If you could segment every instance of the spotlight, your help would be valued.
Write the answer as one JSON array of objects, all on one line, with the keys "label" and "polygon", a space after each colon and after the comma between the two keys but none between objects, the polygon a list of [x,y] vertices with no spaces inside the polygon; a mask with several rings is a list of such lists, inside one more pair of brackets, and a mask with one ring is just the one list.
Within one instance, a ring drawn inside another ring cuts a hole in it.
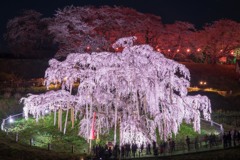
[{"label": "spotlight", "polygon": [[13,123],[14,121],[14,120],[11,116],[9,119],[9,123]]},{"label": "spotlight", "polygon": [[48,114],[49,112],[48,108],[47,110],[46,108],[45,113]]}]

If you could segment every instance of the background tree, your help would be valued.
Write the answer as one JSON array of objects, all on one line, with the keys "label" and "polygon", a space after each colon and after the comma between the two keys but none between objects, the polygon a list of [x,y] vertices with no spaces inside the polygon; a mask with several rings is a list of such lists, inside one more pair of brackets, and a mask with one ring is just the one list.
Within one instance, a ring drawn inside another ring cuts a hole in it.
[{"label": "background tree", "polygon": [[64,8],[64,9],[60,10],[62,9],[57,10],[55,15],[51,22],[49,24],[48,28],[50,32],[54,38],[54,42],[58,45],[58,50],[55,56],[59,58],[60,57],[66,57],[66,54],[69,53],[79,52],[83,52],[87,50],[92,51],[99,51],[106,47],[107,41],[103,38],[105,37],[101,37],[94,32],[94,27],[96,26],[91,25],[93,20],[95,19],[96,14],[95,10],[90,8],[91,7],[78,7],[68,6]]},{"label": "background tree", "polygon": [[49,35],[48,29],[47,29],[49,21],[49,19],[45,18],[41,18],[42,14],[33,10],[27,10],[23,12],[21,16],[16,17],[10,20],[7,24],[7,32],[4,36],[6,41],[7,41],[9,49],[17,56],[30,57],[50,57],[54,54],[54,50],[52,44],[52,39]]},{"label": "background tree", "polygon": [[186,22],[185,22],[178,21],[173,24],[168,24],[164,25],[164,29],[161,33],[158,38],[158,46],[157,46],[165,56],[171,59],[176,59],[181,61],[187,58],[193,51],[191,43],[191,38],[193,34],[194,34],[196,30],[193,24]]},{"label": "background tree", "polygon": [[56,55],[57,57],[66,56],[69,52],[100,51],[107,50],[111,50],[111,44],[119,38],[134,35],[138,37],[140,43],[144,43],[151,44],[155,41],[156,44],[157,33],[161,28],[161,18],[153,15],[140,13],[133,9],[121,7],[115,7],[103,6],[98,8],[90,6],[84,7],[80,7],[68,6],[61,10],[58,10],[49,26],[50,31],[54,37],[54,41],[59,45],[59,49]]},{"label": "background tree", "polygon": [[238,23],[234,21],[226,19],[221,19],[223,20],[219,20],[207,25],[201,30],[195,35],[197,35],[196,46],[198,46],[201,48],[202,52],[205,56],[205,63],[210,63],[214,64],[218,62],[219,58],[224,57],[228,57],[232,51],[240,46],[240,23]]},{"label": "background tree", "polygon": [[[161,17],[149,14],[140,13],[133,9],[122,7],[115,7],[103,6],[99,7],[87,6],[81,7],[67,6],[62,9],[57,10],[53,18],[41,18],[41,13],[34,11],[26,11],[20,16],[9,21],[7,27],[8,31],[5,36],[11,50],[17,55],[33,57],[39,57],[55,53],[54,47],[57,48],[55,58],[65,58],[70,53],[113,51],[111,44],[121,37],[133,36],[137,36],[136,44],[149,44],[157,50],[163,53],[166,57],[181,61],[190,60],[209,63],[217,63],[218,59],[224,56],[228,56],[232,51],[240,46],[239,23],[231,20],[222,20],[216,21],[212,24],[206,25],[202,30],[196,31],[194,25],[187,22],[178,21],[173,24],[167,24],[163,25],[161,21]],[[115,51],[121,51],[117,47]]]}]

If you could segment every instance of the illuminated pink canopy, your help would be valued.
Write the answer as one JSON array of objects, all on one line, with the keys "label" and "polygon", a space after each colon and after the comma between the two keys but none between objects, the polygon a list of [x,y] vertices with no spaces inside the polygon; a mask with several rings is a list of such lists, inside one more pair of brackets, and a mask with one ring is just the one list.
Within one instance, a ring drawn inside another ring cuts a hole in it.
[{"label": "illuminated pink canopy", "polygon": [[[79,113],[80,121],[80,128],[79,135],[84,137],[89,138],[92,119],[95,111],[96,113],[96,119],[95,130],[100,134],[108,133],[110,128],[114,128],[115,132],[114,139],[116,143],[117,123],[120,127],[120,143],[135,143],[139,144],[149,142],[156,140],[156,129],[157,127],[160,138],[164,140],[172,136],[172,132],[176,135],[183,120],[188,123],[192,123],[195,131],[200,131],[200,118],[201,112],[206,120],[211,120],[210,116],[211,112],[210,101],[206,96],[187,96],[190,77],[189,71],[185,66],[174,61],[166,58],[161,54],[148,45],[134,45],[134,41],[137,37],[126,37],[118,40],[113,46],[114,49],[120,47],[124,48],[122,52],[114,53],[107,52],[95,53],[72,53],[62,62],[53,59],[49,61],[49,67],[46,71],[45,76],[45,83],[48,89],[51,83],[62,85],[62,90],[54,91],[41,95],[33,95],[42,98],[32,98],[32,95],[23,99],[25,103],[24,110],[26,114],[30,113],[36,116],[41,113],[42,108],[47,108],[51,110],[58,110],[59,108],[74,107],[75,113]],[[48,98],[57,93],[64,95],[66,94],[65,99],[61,98]],[[72,90],[75,82],[79,82],[77,93],[73,95]],[[63,105],[54,105],[60,103]],[[72,105],[65,105],[70,103]]]}]

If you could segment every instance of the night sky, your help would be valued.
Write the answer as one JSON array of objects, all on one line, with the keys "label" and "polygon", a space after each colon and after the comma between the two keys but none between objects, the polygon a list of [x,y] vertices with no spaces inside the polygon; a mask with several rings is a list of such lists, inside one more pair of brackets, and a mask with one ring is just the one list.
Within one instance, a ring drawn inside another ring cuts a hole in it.
[{"label": "night sky", "polygon": [[224,18],[231,19],[240,22],[240,7],[238,4],[238,0],[1,0],[0,5],[0,37],[1,35],[0,43],[1,41],[0,47],[3,46],[2,41],[3,34],[6,30],[6,25],[8,20],[20,14],[22,10],[27,9],[33,9],[41,13],[45,16],[52,16],[55,10],[62,8],[67,5],[81,6],[88,5],[92,5],[97,6],[106,5],[115,6],[113,5],[122,6],[133,8],[140,12],[147,13],[151,13],[162,17],[163,23],[174,23],[174,21],[185,21],[189,22],[193,24],[198,28],[202,27],[205,24],[217,20]]}]

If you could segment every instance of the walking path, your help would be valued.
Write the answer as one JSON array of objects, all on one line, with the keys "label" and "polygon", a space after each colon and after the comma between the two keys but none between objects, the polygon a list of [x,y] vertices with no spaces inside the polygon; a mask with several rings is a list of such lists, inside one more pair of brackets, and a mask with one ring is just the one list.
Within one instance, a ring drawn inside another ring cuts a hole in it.
[{"label": "walking path", "polygon": [[[175,151],[171,153],[164,153],[156,155],[149,155],[143,154],[145,155],[140,154],[140,155],[138,154],[135,158],[131,156],[127,157],[123,157],[119,158],[121,157],[114,158],[113,156],[109,159],[139,159],[146,160],[151,159],[151,160],[155,159],[159,159],[170,158],[170,157],[174,159],[173,157],[181,155],[189,155],[201,153],[207,152],[220,151],[224,151],[224,149],[239,148],[240,146],[240,144],[237,145],[232,147],[224,148],[223,149],[223,145],[214,146],[211,148],[202,148],[197,150],[193,149],[189,151],[185,150],[179,151]],[[100,158],[95,158],[98,159]]]}]

